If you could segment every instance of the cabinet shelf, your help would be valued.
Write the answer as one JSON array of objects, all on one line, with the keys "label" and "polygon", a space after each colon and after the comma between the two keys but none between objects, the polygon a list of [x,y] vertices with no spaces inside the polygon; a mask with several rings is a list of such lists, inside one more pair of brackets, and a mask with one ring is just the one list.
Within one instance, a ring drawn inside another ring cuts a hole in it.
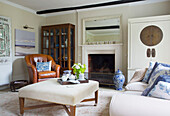
[{"label": "cabinet shelf", "polygon": [[54,58],[55,62],[59,64],[61,67],[61,72],[62,74],[63,70],[67,70],[65,69],[71,70],[72,65],[75,63],[75,26],[71,24],[63,24],[59,25],[43,26],[42,27],[42,40],[41,38],[42,48],[41,53],[44,54],[50,55]]}]

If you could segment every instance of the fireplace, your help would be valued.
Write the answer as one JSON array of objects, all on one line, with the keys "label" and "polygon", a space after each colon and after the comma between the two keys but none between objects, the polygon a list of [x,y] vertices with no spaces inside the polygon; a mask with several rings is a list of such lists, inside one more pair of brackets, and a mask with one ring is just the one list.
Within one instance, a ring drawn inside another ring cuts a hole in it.
[{"label": "fireplace", "polygon": [[99,81],[100,84],[109,85],[113,85],[113,78],[115,70],[119,70],[118,69],[122,70],[122,44],[103,44],[101,45],[82,45],[82,63],[86,65],[86,73],[88,78],[90,79]]},{"label": "fireplace", "polygon": [[88,57],[88,72],[91,73],[114,73],[115,71],[115,54],[89,54]]}]

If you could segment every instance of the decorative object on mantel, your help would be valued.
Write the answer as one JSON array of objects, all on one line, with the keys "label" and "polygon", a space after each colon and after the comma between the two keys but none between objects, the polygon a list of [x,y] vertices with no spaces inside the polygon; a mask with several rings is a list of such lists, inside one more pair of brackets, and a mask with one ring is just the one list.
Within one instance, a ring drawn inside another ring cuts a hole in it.
[{"label": "decorative object on mantel", "polygon": [[33,27],[29,27],[28,25],[24,25],[23,28],[26,29],[35,29]]},{"label": "decorative object on mantel", "polygon": [[116,44],[116,42],[114,41],[99,41],[95,42],[86,42],[87,45],[94,45],[107,44]]},{"label": "decorative object on mantel", "polygon": [[115,73],[114,77],[113,78],[114,84],[116,88],[116,90],[122,90],[123,85],[125,81],[125,78],[122,72],[118,69]]},{"label": "decorative object on mantel", "polygon": [[84,73],[86,69],[86,65],[85,64],[83,65],[79,64],[81,63],[76,63],[71,67],[73,68],[73,72],[76,76],[77,79],[84,80]]}]

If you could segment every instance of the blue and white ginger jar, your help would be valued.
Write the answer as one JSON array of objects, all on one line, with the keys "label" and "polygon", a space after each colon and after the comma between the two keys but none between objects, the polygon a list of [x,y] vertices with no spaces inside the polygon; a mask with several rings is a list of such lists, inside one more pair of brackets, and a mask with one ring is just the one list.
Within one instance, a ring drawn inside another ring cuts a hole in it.
[{"label": "blue and white ginger jar", "polygon": [[113,78],[114,84],[116,88],[116,90],[122,90],[123,85],[125,81],[125,78],[122,72],[118,69],[115,73],[114,77]]}]

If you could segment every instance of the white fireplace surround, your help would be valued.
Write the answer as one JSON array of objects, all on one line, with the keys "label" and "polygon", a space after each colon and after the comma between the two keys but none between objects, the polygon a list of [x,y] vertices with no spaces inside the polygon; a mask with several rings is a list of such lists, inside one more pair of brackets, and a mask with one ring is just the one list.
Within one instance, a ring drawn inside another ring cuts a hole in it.
[{"label": "white fireplace surround", "polygon": [[119,70],[118,69],[122,70],[122,44],[102,44],[100,45],[81,45],[82,47],[82,63],[86,65],[86,72],[88,72],[88,55],[91,54],[115,54],[115,70]]}]

